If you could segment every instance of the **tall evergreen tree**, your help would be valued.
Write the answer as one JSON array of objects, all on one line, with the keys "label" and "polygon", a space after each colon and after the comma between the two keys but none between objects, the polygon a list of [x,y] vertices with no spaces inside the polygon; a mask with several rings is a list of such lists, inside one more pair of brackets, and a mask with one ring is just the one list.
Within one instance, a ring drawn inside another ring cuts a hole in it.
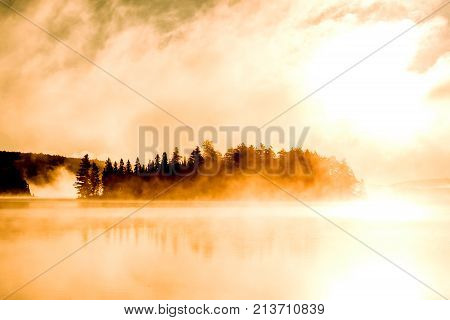
[{"label": "tall evergreen tree", "polygon": [[156,154],[155,160],[154,163],[154,172],[159,173],[161,173],[161,162],[159,154]]},{"label": "tall evergreen tree", "polygon": [[120,175],[125,175],[125,165],[123,159],[120,159],[118,173]]},{"label": "tall evergreen tree", "polygon": [[79,198],[86,198],[90,195],[91,191],[90,180],[89,178],[91,165],[88,154],[86,154],[82,159],[80,163],[80,166],[77,172],[76,177],[75,188],[77,189],[77,193]]},{"label": "tall evergreen tree", "polygon": [[164,175],[168,175],[169,173],[169,166],[168,157],[166,152],[165,151],[162,155],[161,164],[161,174]]},{"label": "tall evergreen tree", "polygon": [[174,175],[180,174],[180,166],[181,156],[180,156],[178,147],[175,147],[171,160],[170,165],[170,172],[173,176]]},{"label": "tall evergreen tree", "polygon": [[113,165],[109,157],[105,162],[104,170],[103,171],[103,176],[104,174],[108,175],[112,174],[113,170]]},{"label": "tall evergreen tree", "polygon": [[155,172],[155,168],[154,161],[152,160],[150,160],[147,166],[147,173],[149,174],[153,174],[151,173]]},{"label": "tall evergreen tree", "polygon": [[135,175],[139,175],[140,174],[142,170],[141,171],[141,166],[139,158],[136,158],[136,161],[134,167],[134,173]]},{"label": "tall evergreen tree", "polygon": [[[102,179],[103,193],[104,195],[108,195],[112,189],[112,181],[114,173],[114,168],[110,159],[109,157],[105,162],[105,166],[102,173]],[[117,168],[117,163],[115,163],[115,164]]]},{"label": "tall evergreen tree", "polygon": [[127,160],[126,167],[126,175],[131,175],[133,172],[132,166],[130,160]]},{"label": "tall evergreen tree", "polygon": [[191,153],[189,158],[188,161],[188,165],[190,169],[195,171],[199,169],[200,166],[204,163],[204,159],[202,155],[199,147],[197,146]]},{"label": "tall evergreen tree", "polygon": [[117,162],[115,161],[113,165],[113,172],[114,174],[118,174],[119,171]]},{"label": "tall evergreen tree", "polygon": [[95,197],[100,195],[100,189],[101,185],[99,173],[99,169],[95,162],[93,160],[91,171],[89,176],[90,188],[91,188],[90,192],[90,196],[94,196]]}]

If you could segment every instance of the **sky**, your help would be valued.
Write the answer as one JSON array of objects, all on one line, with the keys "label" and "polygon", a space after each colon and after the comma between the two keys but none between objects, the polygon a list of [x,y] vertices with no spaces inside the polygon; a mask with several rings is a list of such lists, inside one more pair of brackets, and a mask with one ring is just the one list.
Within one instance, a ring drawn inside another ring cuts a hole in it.
[{"label": "sky", "polygon": [[[206,1],[195,0],[175,1],[154,0],[70,1],[18,1],[8,1],[24,18],[0,4],[0,149],[77,156],[87,153],[99,159],[135,158],[139,152],[139,126],[168,127],[172,130],[182,122],[197,131],[203,126],[261,126],[408,28],[440,6],[444,1],[397,0],[385,1],[319,1]],[[272,122],[268,126],[310,128],[303,147],[347,161],[358,177],[375,184],[408,180],[450,177],[450,125],[450,4],[441,10]],[[66,44],[62,44],[36,26],[43,28]],[[225,152],[226,143],[221,140],[216,145]],[[273,140],[274,149],[284,146]],[[162,111],[147,100],[152,101],[167,112]],[[239,136],[232,143],[241,143]]]}]

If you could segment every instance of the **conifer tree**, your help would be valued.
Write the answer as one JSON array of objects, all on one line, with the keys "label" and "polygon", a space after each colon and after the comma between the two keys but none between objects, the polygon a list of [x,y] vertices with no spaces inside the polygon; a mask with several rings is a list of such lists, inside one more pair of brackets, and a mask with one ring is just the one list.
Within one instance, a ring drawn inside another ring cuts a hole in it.
[{"label": "conifer tree", "polygon": [[91,166],[88,154],[86,154],[82,159],[78,170],[76,176],[75,188],[77,189],[77,193],[79,198],[86,198],[90,195],[91,191],[90,181],[89,176],[90,172],[90,168]]},{"label": "conifer tree", "polygon": [[123,159],[120,159],[118,173],[120,175],[125,175],[125,165]]},{"label": "conifer tree", "polygon": [[90,196],[95,196],[93,197],[99,196],[101,184],[99,174],[99,169],[95,162],[93,160],[91,171],[89,176],[90,188],[91,188],[90,192]]},{"label": "conifer tree", "polygon": [[109,157],[105,162],[105,165],[102,176],[106,175],[107,176],[113,173],[113,165]]},{"label": "conifer tree", "polygon": [[102,180],[101,178],[103,189],[103,194],[106,195],[110,192],[111,188],[112,177],[114,173],[114,168],[110,159],[109,157],[105,162],[105,166],[102,173]]},{"label": "conifer tree", "polygon": [[191,153],[191,154],[188,161],[188,165],[191,170],[198,170],[199,167],[204,163],[204,159],[202,155],[199,147],[197,146]]},{"label": "conifer tree", "polygon": [[161,166],[160,157],[158,153],[155,158],[154,165],[154,172],[160,173],[161,169]]},{"label": "conifer tree", "polygon": [[134,173],[135,175],[139,175],[140,174],[142,170],[141,171],[141,166],[139,158],[136,158],[136,161],[134,167]]},{"label": "conifer tree", "polygon": [[164,175],[168,175],[169,173],[169,166],[168,157],[166,152],[164,152],[162,156],[161,163],[161,174]]},{"label": "conifer tree", "polygon": [[181,156],[180,156],[178,147],[175,147],[170,164],[170,172],[173,176],[174,175],[180,174],[180,164]]},{"label": "conifer tree", "polygon": [[132,166],[130,160],[127,160],[126,167],[126,175],[131,175],[133,172]]},{"label": "conifer tree", "polygon": [[154,162],[153,160],[149,160],[149,162],[147,166],[147,173],[150,174],[154,172]]}]

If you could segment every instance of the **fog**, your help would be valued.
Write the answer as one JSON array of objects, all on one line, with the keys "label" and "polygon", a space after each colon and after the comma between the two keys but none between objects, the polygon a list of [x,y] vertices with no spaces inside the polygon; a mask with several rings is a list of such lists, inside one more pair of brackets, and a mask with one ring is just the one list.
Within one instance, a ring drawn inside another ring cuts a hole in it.
[{"label": "fog", "polygon": [[[438,295],[404,273],[319,216],[317,211],[445,295],[449,289],[445,278],[450,260],[442,251],[448,241],[449,218],[447,210],[450,198],[435,194],[431,200],[394,197],[390,194],[353,202],[307,202],[315,211],[297,202],[200,202],[190,202],[189,206],[182,202],[153,201],[143,208],[145,201],[95,201],[0,199],[0,256],[0,295],[4,296],[77,248],[102,233],[99,238],[28,286],[12,295],[10,299],[324,299],[365,299],[369,298],[418,299],[440,299]],[[110,226],[131,215],[110,230]]]},{"label": "fog", "polygon": [[[424,1],[278,1],[274,3],[259,1],[181,1],[173,5],[161,1],[141,2],[115,0],[96,7],[89,1],[14,1],[14,6],[25,15],[60,38],[73,48],[140,92],[195,129],[203,125],[261,125],[359,59],[411,25],[440,4],[438,0]],[[440,142],[450,140],[447,120],[449,116],[449,8],[446,8],[330,86],[273,123],[285,127],[291,125],[312,127],[305,146],[321,153],[347,160],[357,176],[379,184],[414,179],[448,177],[450,150]],[[138,125],[175,126],[179,123],[6,8],[0,6],[0,27],[6,31],[0,41],[0,84],[1,94],[0,143],[3,149],[80,156],[87,153],[100,159],[124,157],[134,159],[138,153]],[[225,152],[225,141],[219,141],[218,148]]]},{"label": "fog", "polygon": [[76,189],[74,188],[75,174],[66,169],[64,166],[60,166],[51,172],[51,178],[49,182],[42,182],[38,184],[31,182],[29,183],[31,195],[36,197],[43,198],[67,198],[74,199],[77,197],[76,193]]}]

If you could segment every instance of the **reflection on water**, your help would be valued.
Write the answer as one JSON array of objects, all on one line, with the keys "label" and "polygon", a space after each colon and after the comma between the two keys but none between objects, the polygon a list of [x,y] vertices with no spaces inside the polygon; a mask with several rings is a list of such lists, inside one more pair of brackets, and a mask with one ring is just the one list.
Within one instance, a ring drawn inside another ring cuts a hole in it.
[{"label": "reflection on water", "polygon": [[[180,203],[155,203],[135,214],[16,294],[11,298],[51,299],[301,299],[363,297],[371,296],[405,298],[440,298],[436,294],[412,279],[307,209],[293,203],[273,203],[261,205],[238,203]],[[138,202],[82,202],[63,200],[24,200],[0,200],[0,295],[5,295],[140,206]],[[375,208],[379,211],[394,210],[413,210],[413,219],[355,219],[355,210],[370,212],[371,204],[333,204],[317,203],[312,206],[330,216],[343,227],[442,293],[449,294],[448,270],[450,266],[448,254],[450,220],[446,215],[446,204],[402,206],[400,202],[390,209],[388,201],[384,210],[379,202]]]}]

